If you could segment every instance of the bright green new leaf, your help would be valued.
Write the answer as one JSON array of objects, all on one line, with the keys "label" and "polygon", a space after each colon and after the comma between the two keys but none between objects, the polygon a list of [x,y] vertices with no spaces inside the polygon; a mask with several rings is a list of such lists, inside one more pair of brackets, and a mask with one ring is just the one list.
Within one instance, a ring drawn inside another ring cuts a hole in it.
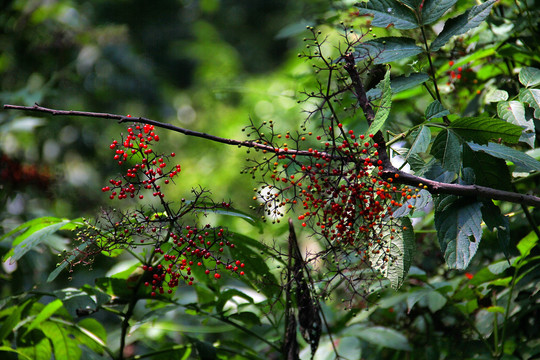
[{"label": "bright green new leaf", "polygon": [[466,268],[478,249],[482,234],[482,216],[481,211],[482,203],[478,202],[468,203],[458,200],[452,201],[453,197],[444,196],[435,209],[435,224],[441,249],[444,255],[448,267],[462,270]]},{"label": "bright green new leaf", "polygon": [[383,37],[360,43],[356,48],[355,58],[356,57],[373,59],[373,64],[384,64],[388,63],[416,55],[422,52],[424,50],[416,44],[415,40],[411,38],[401,37]]},{"label": "bright green new leaf", "polygon": [[482,4],[472,7],[463,14],[459,16],[446,21],[444,28],[434,41],[430,44],[430,51],[437,51],[443,46],[454,36],[460,35],[480,25],[489,14],[493,5],[494,5],[497,0],[489,0]]},{"label": "bright green new leaf", "polygon": [[[403,217],[400,222],[400,226],[401,230],[395,233],[390,232],[386,232],[381,240],[381,244],[377,244],[370,247],[370,261],[373,267],[381,273],[386,278],[390,281],[392,288],[397,289],[402,285],[406,277],[414,256],[415,244],[414,233],[410,219],[407,217]],[[378,249],[378,253],[372,253]]]},{"label": "bright green new leaf", "polygon": [[485,117],[467,117],[455,120],[450,124],[450,128],[462,138],[468,141],[474,141],[478,143],[486,143],[494,139],[501,139],[508,143],[517,143],[522,132],[522,127],[497,119]]},{"label": "bright green new leaf", "polygon": [[443,104],[441,104],[438,100],[434,100],[430,105],[429,104],[425,112],[425,116],[427,121],[429,121],[435,118],[440,118],[449,114],[451,113],[441,105]]},{"label": "bright green new leaf", "polygon": [[0,346],[0,353],[3,352],[9,352],[16,353],[19,357],[19,359],[31,360],[35,360],[36,359],[32,357],[26,354],[25,355],[24,348],[18,349],[14,349],[10,346]]},{"label": "bright green new leaf", "polygon": [[534,231],[531,231],[528,235],[523,238],[517,245],[517,247],[520,253],[522,258],[524,258],[528,256],[533,248],[535,247],[539,240]]},{"label": "bright green new leaf", "polygon": [[457,174],[460,172],[462,161],[462,144],[460,139],[452,129],[443,129],[437,136],[434,141],[431,149],[431,153],[435,158],[439,160],[443,168]]},{"label": "bright green new leaf", "polygon": [[46,337],[50,339],[53,345],[53,351],[56,360],[78,360],[81,356],[82,352],[77,341],[72,336],[72,335],[67,327],[59,323],[51,321],[46,321],[41,324],[41,329]]},{"label": "bright green new leaf", "polygon": [[519,98],[521,102],[528,103],[534,110],[534,117],[538,119],[540,119],[540,89],[532,89],[529,88],[525,89],[521,89],[519,94]]},{"label": "bright green new leaf", "polygon": [[504,160],[513,162],[516,167],[516,171],[521,172],[540,171],[540,162],[533,158],[517,150],[507,147],[503,145],[494,143],[490,143],[486,145],[479,145],[472,142],[468,142],[469,147],[474,151],[481,151],[495,157],[500,158]]},{"label": "bright green new leaf", "polygon": [[419,27],[415,14],[407,7],[394,0],[372,0],[363,4],[358,9],[360,14],[373,14],[374,17],[371,24],[376,27],[386,27],[392,23],[396,29],[413,29]]},{"label": "bright green new leaf", "polygon": [[533,87],[540,84],[540,69],[535,68],[531,67],[524,67],[520,70],[519,75],[519,80],[522,85],[526,87]]},{"label": "bright green new leaf", "polygon": [[535,140],[536,136],[535,131],[534,122],[532,118],[527,119],[524,105],[520,102],[516,101],[502,101],[497,104],[497,112],[499,117],[504,120],[510,123],[520,126],[523,130],[519,140],[528,144],[529,146],[534,147]]},{"label": "bright green new leaf", "polygon": [[60,299],[56,299],[45,306],[40,312],[34,319],[26,329],[25,334],[29,333],[32,330],[39,327],[43,321],[48,319],[59,309],[64,305]]},{"label": "bright green new leaf", "polygon": [[382,97],[380,102],[379,107],[374,119],[367,132],[369,134],[373,134],[377,133],[381,129],[382,129],[390,113],[392,100],[392,91],[390,85],[390,69],[388,69],[383,80],[378,86],[382,92]]}]

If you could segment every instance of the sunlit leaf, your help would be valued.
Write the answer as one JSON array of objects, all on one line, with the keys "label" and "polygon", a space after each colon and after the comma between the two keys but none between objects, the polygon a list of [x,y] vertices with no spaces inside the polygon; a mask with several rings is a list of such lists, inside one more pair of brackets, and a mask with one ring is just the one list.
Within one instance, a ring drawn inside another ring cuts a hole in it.
[{"label": "sunlit leaf", "polygon": [[519,80],[522,85],[526,87],[533,87],[539,84],[540,84],[540,69],[535,68],[531,67],[524,67],[520,70],[519,75]]},{"label": "sunlit leaf", "polygon": [[50,339],[53,345],[53,352],[56,360],[76,360],[80,358],[82,353],[77,341],[73,337],[67,327],[56,322],[46,321],[41,324],[41,329],[46,336]]},{"label": "sunlit leaf", "polygon": [[534,110],[534,116],[536,119],[540,119],[540,89],[532,89],[526,88],[528,89],[521,89],[519,94],[519,98],[521,102],[528,103]]},{"label": "sunlit leaf", "polygon": [[534,122],[532,118],[527,119],[526,114],[525,108],[522,102],[515,101],[505,101],[497,103],[497,112],[499,117],[504,120],[508,122],[519,126],[523,129],[519,141],[525,142],[532,147],[534,147],[535,137],[535,129]]},{"label": "sunlit leaf", "polygon": [[486,94],[485,99],[486,102],[495,102],[506,101],[508,98],[508,92],[506,91],[492,88],[491,90],[490,88]]},{"label": "sunlit leaf", "polygon": [[482,221],[481,207],[483,203],[477,202],[469,203],[457,200],[452,201],[454,197],[446,196],[440,196],[444,199],[438,202],[435,211],[435,224],[441,248],[447,264],[450,268],[461,269],[466,269],[470,261],[476,253],[481,239],[482,233],[481,225]]},{"label": "sunlit leaf", "polygon": [[466,11],[465,13],[457,17],[447,20],[443,29],[434,41],[430,44],[430,51],[437,51],[444,45],[454,36],[460,35],[480,25],[489,14],[493,5],[494,5],[497,0],[489,0],[479,5],[475,6]]},{"label": "sunlit leaf", "polygon": [[56,299],[46,305],[34,319],[26,329],[25,334],[36,328],[40,326],[42,322],[50,318],[57,310],[63,306],[61,299]]},{"label": "sunlit leaf", "polygon": [[540,162],[524,153],[514,149],[507,147],[503,145],[494,143],[490,143],[486,145],[479,145],[471,142],[467,142],[470,148],[475,151],[481,151],[495,157],[500,158],[504,160],[513,162],[516,167],[516,171],[523,172],[540,171]]}]

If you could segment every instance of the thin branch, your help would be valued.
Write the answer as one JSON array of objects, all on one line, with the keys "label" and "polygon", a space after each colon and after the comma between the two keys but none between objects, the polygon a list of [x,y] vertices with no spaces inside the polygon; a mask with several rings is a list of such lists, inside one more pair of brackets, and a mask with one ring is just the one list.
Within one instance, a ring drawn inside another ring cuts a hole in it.
[{"label": "thin branch", "polygon": [[[393,183],[404,184],[425,189],[434,194],[448,194],[460,196],[467,196],[506,201],[531,206],[540,207],[540,197],[495,189],[477,185],[465,185],[444,183],[412,175],[399,170],[392,166],[386,151],[386,143],[380,131],[373,138],[379,145],[379,157],[383,163],[382,178],[392,178]],[[36,105],[32,106],[4,105],[4,109],[12,109],[47,113],[57,116],[70,116],[91,117],[117,120],[121,122],[138,122],[152,125],[191,136],[200,137],[208,140],[235,146],[254,148],[282,154],[312,157],[316,155],[312,152],[299,150],[277,148],[252,141],[242,141],[224,138],[179,127],[169,124],[160,122],[142,117],[131,117],[113,114],[92,112],[55,110]],[[366,97],[364,102],[360,101],[360,105],[366,113],[366,117],[374,116],[373,110]],[[335,159],[345,159],[340,156],[319,151],[317,156]],[[356,95],[361,97],[361,88],[355,84]],[[348,70],[356,71],[354,66],[350,66]]]}]

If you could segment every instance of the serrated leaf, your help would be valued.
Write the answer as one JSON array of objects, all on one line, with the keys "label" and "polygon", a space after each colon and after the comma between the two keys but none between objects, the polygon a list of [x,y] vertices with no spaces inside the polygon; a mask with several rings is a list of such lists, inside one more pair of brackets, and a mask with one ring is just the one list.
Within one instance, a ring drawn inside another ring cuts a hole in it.
[{"label": "serrated leaf", "polygon": [[418,153],[422,153],[426,152],[429,146],[431,139],[431,133],[428,127],[424,126],[420,126],[417,130],[415,130],[412,134],[413,139],[410,147],[405,153],[401,154],[403,157],[405,162],[409,162],[411,156]]},{"label": "serrated leaf", "polygon": [[[429,76],[425,73],[414,73],[407,76],[399,76],[392,79],[390,84],[392,91],[392,95],[415,87],[429,80]],[[370,100],[377,99],[381,97],[381,90],[377,88],[372,88],[374,89],[369,90],[366,94]]]},{"label": "serrated leaf", "polygon": [[363,4],[358,9],[360,14],[373,14],[372,26],[381,27],[386,27],[392,23],[396,29],[413,29],[419,27],[415,14],[407,7],[394,0],[373,0]]},{"label": "serrated leaf", "polygon": [[390,85],[390,70],[388,69],[383,80],[378,86],[382,92],[382,96],[378,111],[377,112],[374,119],[367,132],[369,134],[373,134],[377,133],[381,129],[382,129],[390,113],[392,100],[392,91]]},{"label": "serrated leaf", "polygon": [[437,51],[443,46],[454,36],[460,35],[480,25],[489,14],[491,10],[491,8],[497,0],[489,0],[482,4],[472,7],[463,14],[457,17],[447,20],[443,29],[434,41],[430,44],[430,51]]},{"label": "serrated leaf", "polygon": [[525,108],[522,102],[514,101],[505,101],[497,103],[497,112],[499,117],[504,120],[510,123],[520,126],[523,130],[519,140],[528,144],[529,146],[534,147],[534,144],[536,136],[535,131],[534,122],[532,118],[527,119],[526,114]]},{"label": "serrated leaf", "polygon": [[77,341],[73,339],[68,329],[64,326],[58,323],[50,321],[46,321],[41,324],[41,329],[46,336],[50,339],[53,345],[53,351],[56,359],[70,359],[76,360],[80,358],[82,352],[78,345]]},{"label": "serrated leaf", "polygon": [[486,94],[485,99],[486,102],[495,102],[506,101],[508,98],[508,92],[506,91],[492,88],[491,90],[490,88]]},{"label": "serrated leaf", "polygon": [[422,18],[421,24],[426,25],[432,23],[437,20],[449,9],[458,1],[456,0],[429,0],[425,1],[421,12]]},{"label": "serrated leaf", "polygon": [[520,70],[519,75],[519,80],[522,85],[526,87],[533,87],[539,84],[540,84],[540,69],[535,68],[531,67],[524,67]]},{"label": "serrated leaf", "polygon": [[451,113],[441,105],[443,104],[441,104],[438,100],[434,100],[430,105],[429,104],[425,112],[425,116],[427,121],[429,121],[435,118],[440,118],[449,114]]},{"label": "serrated leaf", "polygon": [[384,37],[360,43],[356,48],[355,57],[366,58],[366,57],[372,59],[374,64],[384,64],[388,63],[419,54],[424,50],[421,47],[417,45],[414,39],[405,37]]},{"label": "serrated leaf", "polygon": [[507,147],[503,145],[494,143],[490,143],[486,145],[479,145],[472,142],[468,142],[469,147],[474,151],[481,151],[495,157],[500,158],[504,160],[513,162],[516,167],[516,171],[521,172],[540,171],[540,162],[533,158],[517,150]]},{"label": "serrated leaf", "polygon": [[[400,220],[400,230],[394,233],[389,231],[383,234],[381,244],[377,244],[370,247],[370,261],[374,269],[378,270],[382,275],[390,281],[392,288],[397,289],[402,285],[406,277],[414,255],[415,245],[414,233],[410,219],[405,217]],[[372,252],[378,250],[378,253]]]},{"label": "serrated leaf", "polygon": [[448,267],[462,270],[467,268],[470,261],[476,253],[481,239],[482,231],[481,227],[482,219],[481,208],[483,204],[479,202],[467,203],[457,200],[449,202],[441,202],[437,207],[435,211],[435,224],[441,249],[444,255]]},{"label": "serrated leaf", "polygon": [[540,89],[521,89],[519,94],[519,98],[521,102],[528,103],[534,110],[534,116],[536,119],[540,119]]},{"label": "serrated leaf", "polygon": [[433,180],[445,183],[449,183],[453,181],[456,177],[456,173],[443,169],[438,160],[432,158],[424,167],[418,170],[416,174],[423,177]]},{"label": "serrated leaf", "polygon": [[468,117],[456,119],[448,126],[462,138],[469,141],[474,141],[478,143],[486,143],[493,139],[501,139],[508,143],[517,143],[522,132],[522,128],[518,126],[499,119],[484,117]]},{"label": "serrated leaf", "polygon": [[450,129],[444,129],[438,134],[433,143],[431,153],[434,157],[440,161],[442,167],[456,174],[460,172],[462,161],[462,146],[461,141],[457,135]]}]

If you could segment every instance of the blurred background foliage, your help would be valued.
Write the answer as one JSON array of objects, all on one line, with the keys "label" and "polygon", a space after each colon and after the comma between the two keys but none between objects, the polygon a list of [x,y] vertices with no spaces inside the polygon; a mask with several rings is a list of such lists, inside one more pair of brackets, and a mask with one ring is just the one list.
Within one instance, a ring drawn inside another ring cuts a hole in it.
[{"label": "blurred background foliage", "polygon": [[[244,139],[243,126],[275,119],[280,132],[294,131],[305,118],[306,103],[297,104],[303,91],[317,86],[311,65],[296,55],[304,49],[305,26],[343,21],[366,27],[366,18],[357,15],[351,1],[299,0],[295,1],[175,0],[120,0],[116,1],[19,0],[0,3],[0,101],[4,104],[31,105],[35,103],[52,108],[104,112],[147,117],[174,125],[229,138]],[[2,111],[0,115],[0,236],[22,222],[41,216],[94,217],[100,207],[112,205],[100,189],[118,172],[108,146],[126,127],[102,119],[60,118]],[[454,346],[442,335],[433,343],[428,336],[460,332],[467,323],[452,307],[464,299],[471,301],[478,294],[459,295],[468,288],[468,277],[446,268],[433,232],[433,216],[428,214],[416,219],[418,253],[411,284],[400,293],[383,292],[381,304],[355,318],[352,314],[341,317],[339,299],[324,308],[340,339],[340,352],[358,348],[390,359],[411,350],[406,336],[388,328],[399,327],[420,351],[446,352]],[[455,113],[476,114],[491,106],[483,102],[482,94],[488,87],[508,83],[504,56],[512,56],[509,38],[527,40],[531,50],[540,48],[525,23],[506,32],[503,10],[495,9],[496,17],[448,46],[452,49],[435,61],[441,78],[449,79],[442,89],[446,100]],[[231,201],[234,207],[245,211],[252,204],[251,191],[258,183],[240,172],[245,166],[246,150],[160,131],[162,151],[175,151],[183,173],[169,198],[189,198],[191,188],[201,186],[212,191],[215,201]],[[32,289],[38,283],[40,289],[75,287],[91,283],[118,262],[115,258],[98,258],[91,273],[78,271],[71,282],[62,275],[52,285],[44,282],[57,261],[47,250],[30,252],[16,264],[4,263],[0,281],[0,298]],[[396,131],[421,121],[430,99],[417,88],[396,95],[393,100],[392,123]],[[500,44],[505,53],[488,53],[463,63],[474,68],[467,84],[456,82],[449,73],[448,58],[457,61],[471,55],[485,43],[491,50]],[[494,235],[486,231],[482,246],[471,267],[471,273],[503,258]],[[228,221],[231,228],[269,241],[287,232],[283,226],[266,229],[253,228],[241,219]],[[522,214],[511,217],[513,246],[525,236],[534,237]],[[408,60],[393,64],[393,73],[402,74],[426,67],[426,59],[412,63]],[[178,333],[162,331],[144,340],[151,330],[138,333],[142,340],[159,343],[161,338],[178,341]],[[68,246],[67,237],[53,236],[46,243],[59,251]],[[183,318],[182,330],[193,324],[193,334],[206,331],[196,318]],[[186,293],[186,301],[213,296],[202,287]],[[538,193],[538,180],[516,183],[518,190]],[[168,309],[170,313],[162,320],[178,330],[176,314],[186,309]],[[332,353],[329,338],[323,338],[319,358]],[[334,28],[321,25],[320,29],[337,40],[339,36]],[[396,29],[374,29],[375,35],[396,35]],[[382,351],[374,336],[378,334],[389,341]],[[456,8],[462,12],[470,6],[469,1],[457,1]],[[538,290],[530,280],[526,290],[538,298]],[[221,338],[233,337],[244,340],[241,333],[223,333]],[[490,300],[487,285],[477,297]],[[494,38],[487,38],[487,27],[495,27]],[[530,302],[527,309],[527,315],[539,312]],[[2,255],[10,249],[4,241],[0,245]],[[501,1],[501,8],[512,6],[512,1]],[[433,287],[418,285],[430,278]],[[377,327],[367,334],[366,322]],[[206,338],[214,341],[219,335],[205,334]],[[489,324],[484,326],[487,336],[493,329]],[[402,294],[417,292],[411,300]],[[504,213],[516,209],[505,204]],[[214,332],[231,330],[215,326]],[[533,50],[526,59],[536,58]],[[469,346],[478,346],[478,338]],[[517,23],[515,10],[512,20]]]}]

